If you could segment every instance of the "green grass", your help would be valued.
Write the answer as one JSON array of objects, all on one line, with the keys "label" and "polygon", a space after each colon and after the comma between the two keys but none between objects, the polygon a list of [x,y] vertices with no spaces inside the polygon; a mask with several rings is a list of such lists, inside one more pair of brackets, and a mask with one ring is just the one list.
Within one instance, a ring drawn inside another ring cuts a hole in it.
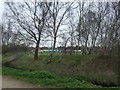
[{"label": "green grass", "polygon": [[[39,60],[33,60],[34,54],[32,53],[27,54],[23,53],[18,53],[20,54],[12,55],[3,55],[3,61],[9,60],[12,56],[15,56],[14,61],[10,63],[12,65],[17,68],[21,68],[21,69],[29,71],[32,70],[38,71],[39,70],[44,71],[42,70],[49,71],[56,73],[58,77],[59,76],[65,78],[67,77],[68,78],[78,79],[82,81],[86,81],[90,82],[95,81],[100,82],[104,82],[108,84],[113,83],[120,83],[119,71],[118,70],[120,63],[118,59],[118,56],[112,56],[110,57],[106,56],[88,55],[79,55],[75,54],[71,55],[65,54],[61,56],[62,55],[58,54],[55,54],[53,57],[52,63],[48,64],[46,64],[46,63],[48,59],[48,53],[40,53],[39,58]],[[53,79],[51,82],[54,81]],[[60,58],[61,57],[61,60]]]},{"label": "green grass", "polygon": [[60,74],[64,77],[72,78],[82,81],[86,81],[92,83],[90,82],[95,82],[104,84],[108,85],[113,84],[115,84],[118,83],[116,84],[120,83],[120,77],[119,77],[112,79],[106,77],[101,75],[87,75],[73,74]]},{"label": "green grass", "polygon": [[56,74],[48,71],[41,71],[29,72],[21,70],[18,70],[10,68],[3,67],[2,69],[3,71],[3,75],[8,75],[13,77],[19,79],[25,80],[34,84],[46,86],[50,87],[54,87],[69,88],[98,88],[102,87],[98,85],[94,85],[90,83],[83,81],[79,81],[75,79],[69,78],[65,78],[57,76]]}]

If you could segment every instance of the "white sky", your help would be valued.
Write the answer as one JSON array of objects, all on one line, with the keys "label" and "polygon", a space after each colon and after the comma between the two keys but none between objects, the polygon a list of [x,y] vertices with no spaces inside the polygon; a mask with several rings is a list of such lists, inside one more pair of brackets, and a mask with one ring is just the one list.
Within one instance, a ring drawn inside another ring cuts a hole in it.
[{"label": "white sky", "polygon": [[[6,1],[10,1],[8,2],[13,1],[17,2],[28,1],[26,0],[0,0],[0,23],[1,23],[3,19],[2,18],[2,14],[4,11],[4,2]],[[89,2],[95,1],[100,2],[116,2],[120,1],[120,0],[56,0],[55,1],[59,1],[62,2],[60,1],[64,2],[67,1],[65,2],[70,1],[75,1],[82,2],[80,1]],[[54,1],[54,0],[37,0],[40,1]],[[36,1],[34,0],[27,0],[30,1]],[[44,44],[44,43],[43,41],[43,45],[47,46]],[[49,44],[51,47],[50,43]],[[48,45],[48,44],[47,43],[47,45]]]},{"label": "white sky", "polygon": [[[71,2],[75,1],[79,2],[83,1],[86,2],[90,2],[94,1],[97,2],[95,1],[100,2],[116,2],[120,1],[120,0],[56,0],[55,1],[59,1],[62,2],[60,1],[64,2],[71,1]],[[0,0],[0,24],[2,21],[2,14],[4,10],[4,2],[7,1],[15,1],[15,2],[28,1],[26,0]],[[37,0],[40,1],[54,1],[54,0]],[[27,0],[30,1],[35,1],[33,0]]]},{"label": "white sky", "polygon": [[0,0],[0,24],[2,21],[2,14],[4,10],[4,0]]}]

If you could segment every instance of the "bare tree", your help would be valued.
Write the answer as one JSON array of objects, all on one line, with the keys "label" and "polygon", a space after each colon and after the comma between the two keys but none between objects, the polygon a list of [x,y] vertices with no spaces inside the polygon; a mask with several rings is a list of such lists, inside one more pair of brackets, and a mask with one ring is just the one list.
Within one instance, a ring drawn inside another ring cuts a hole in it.
[{"label": "bare tree", "polygon": [[28,36],[27,39],[31,40],[32,41],[36,44],[35,51],[34,59],[37,60],[38,60],[38,52],[41,36],[42,32],[44,29],[45,24],[47,17],[48,9],[48,5],[50,5],[46,2],[27,2],[21,3],[15,2],[17,3],[10,2],[6,2],[7,5],[12,12],[12,18],[14,18],[14,21],[20,26],[22,30],[25,30],[22,32],[26,32]]},{"label": "bare tree", "polygon": [[[26,42],[27,41],[32,42],[36,45],[35,48],[35,52],[34,59],[38,60],[38,52],[39,46],[41,43],[41,41],[51,41],[52,43],[52,52],[49,54],[48,63],[50,63],[54,54],[54,50],[56,46],[56,42],[58,45],[58,41],[62,38],[63,42],[64,41],[61,45],[63,45],[66,49],[68,43],[71,47],[78,46],[78,48],[81,47],[83,54],[96,54],[97,52],[101,54],[107,54],[111,52],[111,51],[115,53],[112,54],[114,54],[118,53],[118,50],[120,42],[119,38],[120,34],[119,27],[120,20],[119,13],[119,3],[117,2],[88,2],[90,3],[82,2],[77,3],[63,2],[38,2],[34,1],[36,2],[22,2],[24,3],[16,2],[17,3],[10,2],[6,2],[7,8],[8,6],[7,12],[9,11],[10,15],[9,13],[10,22],[7,23],[7,28],[10,33],[11,29],[16,30],[18,31],[13,33],[14,38],[11,39],[13,39],[17,38],[14,43],[21,43],[22,41]],[[5,32],[4,31],[4,35],[10,36],[12,35],[5,34]],[[70,35],[68,37],[64,36],[66,35]],[[4,42],[5,40],[6,36],[3,41]],[[64,31],[64,33],[61,32]],[[78,15],[75,14],[77,13]]]},{"label": "bare tree", "polygon": [[[83,28],[83,19],[84,15],[83,17],[84,13],[84,6],[85,2],[79,2],[78,5],[78,13],[79,17],[78,26],[76,28],[77,34],[76,39],[77,37],[77,46],[78,46],[77,50],[79,50],[81,38],[82,33],[81,32]],[[81,44],[82,46],[82,41]]]},{"label": "bare tree", "polygon": [[112,21],[110,24],[110,28],[108,36],[108,38],[109,42],[108,40],[109,48],[109,54],[112,54],[110,53],[114,54],[118,54],[120,52],[118,51],[119,49],[120,44],[119,46],[120,40],[120,36],[119,38],[120,34],[120,23],[119,10],[118,12],[119,8],[119,3],[117,2],[113,2],[112,5],[113,13],[113,17],[111,17],[111,21]]},{"label": "bare tree", "polygon": [[[84,2],[79,2],[78,5],[78,12],[79,16],[78,21],[78,25],[76,29],[77,33],[78,47],[78,49],[81,44],[82,54],[87,54],[88,52],[88,45],[90,41],[89,42],[90,31],[91,26],[92,28],[92,24],[93,20],[92,19],[90,19],[94,17],[94,13],[90,10],[91,8],[91,3],[88,4],[88,5]],[[85,6],[86,5],[88,6]]]},{"label": "bare tree", "polygon": [[65,32],[61,37],[63,40],[61,43],[62,43],[62,47],[64,47],[64,51],[66,54],[67,45],[70,38],[70,36],[69,38]]},{"label": "bare tree", "polygon": [[75,37],[75,32],[77,19],[75,17],[76,15],[75,14],[77,6],[75,5],[71,7],[70,8],[68,12],[68,26],[69,30],[68,28],[69,32],[70,40],[70,45],[71,49],[70,54],[72,54],[74,49],[75,43],[76,43],[75,40],[76,42]]},{"label": "bare tree", "polygon": [[64,23],[62,22],[66,20],[66,17],[65,17],[68,12],[69,8],[71,7],[72,3],[68,3],[58,2],[53,2],[51,6],[49,8],[49,15],[52,17],[48,20],[47,27],[50,28],[48,31],[51,36],[53,40],[52,39],[53,43],[52,48],[52,52],[50,53],[48,63],[50,63],[51,62],[54,51],[56,45],[57,35],[58,37],[58,32],[60,28]]}]

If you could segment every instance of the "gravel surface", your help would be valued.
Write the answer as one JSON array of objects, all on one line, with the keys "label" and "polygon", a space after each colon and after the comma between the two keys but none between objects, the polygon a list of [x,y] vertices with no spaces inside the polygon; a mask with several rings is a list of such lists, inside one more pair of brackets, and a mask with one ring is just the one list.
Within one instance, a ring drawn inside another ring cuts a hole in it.
[{"label": "gravel surface", "polygon": [[21,80],[15,79],[11,77],[7,76],[2,76],[2,88],[40,88],[40,86],[36,86],[32,84]]}]

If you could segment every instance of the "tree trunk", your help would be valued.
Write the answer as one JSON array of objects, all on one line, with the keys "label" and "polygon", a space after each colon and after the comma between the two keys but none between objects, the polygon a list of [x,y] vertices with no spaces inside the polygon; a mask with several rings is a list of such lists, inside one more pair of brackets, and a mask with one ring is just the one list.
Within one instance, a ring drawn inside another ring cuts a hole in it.
[{"label": "tree trunk", "polygon": [[40,42],[36,43],[35,53],[34,56],[34,60],[38,60],[38,51],[39,47],[39,43]]},{"label": "tree trunk", "polygon": [[56,43],[56,38],[55,36],[54,41],[52,51],[53,54],[54,52],[54,51]]},{"label": "tree trunk", "polygon": [[78,42],[77,53],[78,54],[80,52],[78,52],[80,44],[80,33],[79,35]]},{"label": "tree trunk", "polygon": [[66,54],[67,53],[66,50],[66,45],[64,48],[64,53]]},{"label": "tree trunk", "polygon": [[38,53],[40,41],[41,35],[41,31],[42,29],[38,30],[40,31],[39,34],[39,35],[36,45],[34,57],[34,60],[38,60]]},{"label": "tree trunk", "polygon": [[85,42],[84,53],[85,55],[88,54],[88,45],[87,47],[88,39],[88,34]]},{"label": "tree trunk", "polygon": [[54,52],[56,43],[56,37],[54,37],[54,43],[53,44],[52,51],[49,55],[47,64],[51,63]]}]

